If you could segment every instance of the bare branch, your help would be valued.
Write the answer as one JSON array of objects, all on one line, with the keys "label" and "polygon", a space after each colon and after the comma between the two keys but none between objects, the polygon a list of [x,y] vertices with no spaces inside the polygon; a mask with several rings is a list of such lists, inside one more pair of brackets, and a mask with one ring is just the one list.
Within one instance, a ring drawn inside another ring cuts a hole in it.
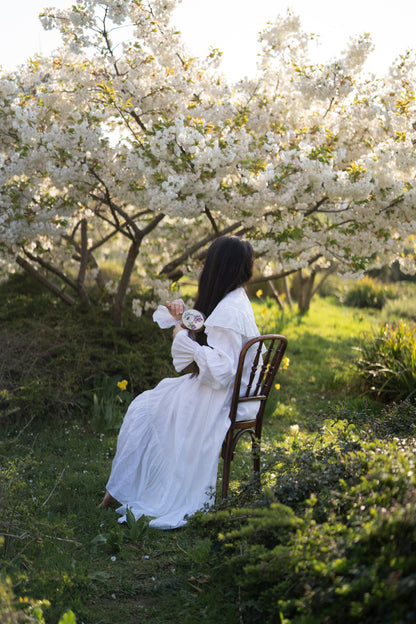
[{"label": "bare branch", "polygon": [[49,272],[55,275],[74,290],[78,291],[76,282],[71,279],[61,271],[38,256],[32,254],[23,248],[23,252],[29,259],[38,264],[43,268]]},{"label": "bare branch", "polygon": [[268,282],[267,282],[271,289],[273,293],[275,299],[280,309],[283,310],[284,308],[284,306],[281,298],[280,297],[278,292],[272,280],[268,280]]},{"label": "bare branch", "polygon": [[184,262],[197,251],[203,247],[210,242],[219,235],[222,236],[231,232],[241,226],[241,222],[238,222],[218,232],[218,234],[212,233],[185,250],[183,252],[181,255],[164,266],[159,273],[159,275],[166,275],[170,278],[170,273],[180,266]]},{"label": "bare branch", "polygon": [[38,271],[26,260],[20,256],[17,256],[16,259],[17,264],[25,270],[33,277],[51,291],[62,299],[66,303],[71,306],[75,304],[75,300],[73,299],[62,290],[59,288],[52,282]]},{"label": "bare branch", "polygon": [[[90,168],[90,171],[95,178],[101,183],[104,188],[105,194],[105,201],[102,197],[102,202],[106,204],[110,209],[112,213],[118,228],[122,228],[121,227],[117,214],[118,215],[122,216],[126,222],[127,225],[132,229],[134,233],[134,237],[140,236],[140,230],[130,216],[118,205],[114,203],[112,199],[108,188],[104,181],[97,173],[94,169]],[[132,239],[133,235],[130,236]]]},{"label": "bare branch", "polygon": [[205,212],[213,228],[216,235],[218,235],[219,230],[212,215],[212,214],[209,209],[205,206]]},{"label": "bare branch", "polygon": [[144,132],[148,131],[147,130],[146,126],[145,126],[140,117],[134,110],[129,110],[131,111],[128,111],[130,116],[132,117]]},{"label": "bare branch", "polygon": [[329,199],[327,198],[329,197],[325,196],[319,200],[315,205],[304,213],[305,217],[317,211],[320,207],[323,204]]},{"label": "bare branch", "polygon": [[311,295],[311,299],[316,294],[320,287],[329,276],[335,272],[336,272],[339,266],[339,263],[336,263],[327,269],[327,270],[318,283],[312,291]]},{"label": "bare branch", "polygon": [[42,506],[45,506],[48,502],[52,496],[62,478],[64,473],[65,473],[66,468],[64,468],[61,473],[58,477],[56,481],[54,486],[50,492],[48,496],[43,503]]},{"label": "bare branch", "polygon": [[[249,283],[251,284],[267,282],[269,280],[274,280],[282,278],[298,272],[299,268],[289,270],[267,276],[260,276],[256,278],[252,278]],[[315,262],[322,257],[322,254],[318,254],[311,258],[309,262],[309,267]]]}]

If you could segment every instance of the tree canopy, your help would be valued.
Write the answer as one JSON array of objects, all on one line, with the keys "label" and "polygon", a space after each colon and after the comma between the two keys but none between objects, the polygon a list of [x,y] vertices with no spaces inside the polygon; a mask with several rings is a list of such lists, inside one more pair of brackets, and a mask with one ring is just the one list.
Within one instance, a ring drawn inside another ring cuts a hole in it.
[{"label": "tree canopy", "polygon": [[[141,280],[141,299],[135,302],[135,312],[167,295],[169,283],[195,271],[209,241],[222,233],[243,233],[253,241],[264,274],[274,276],[307,270],[311,276],[322,270],[356,274],[399,258],[403,272],[415,273],[415,205],[416,137],[414,81],[415,56],[405,52],[383,77],[364,75],[363,64],[372,47],[368,34],[351,40],[341,58],[313,65],[307,52],[311,37],[302,30],[299,17],[290,12],[279,17],[260,34],[262,48],[256,77],[229,84],[219,70],[220,51],[212,49],[207,59],[191,58],[171,20],[177,0],[80,0],[66,10],[46,9],[40,17],[45,27],[60,29],[63,45],[50,57],[37,57],[14,71],[0,74],[1,127],[0,134],[0,262],[4,275],[19,265],[71,303],[79,299],[90,305],[87,283],[93,278],[111,299],[116,324],[121,324],[127,290],[133,273]],[[110,283],[101,268],[108,258],[115,258],[121,269],[116,281]]]}]

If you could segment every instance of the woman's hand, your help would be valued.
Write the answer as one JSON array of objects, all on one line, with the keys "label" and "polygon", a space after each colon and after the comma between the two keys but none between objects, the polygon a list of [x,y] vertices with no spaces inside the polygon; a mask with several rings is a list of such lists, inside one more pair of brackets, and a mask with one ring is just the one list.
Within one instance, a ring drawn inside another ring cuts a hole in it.
[{"label": "woman's hand", "polygon": [[172,302],[168,302],[167,301],[166,306],[171,314],[175,319],[175,320],[180,321],[185,308],[183,302],[180,300],[175,300]]},{"label": "woman's hand", "polygon": [[179,323],[174,327],[173,334],[173,340],[179,332],[185,330],[186,328],[181,324],[183,323]]}]

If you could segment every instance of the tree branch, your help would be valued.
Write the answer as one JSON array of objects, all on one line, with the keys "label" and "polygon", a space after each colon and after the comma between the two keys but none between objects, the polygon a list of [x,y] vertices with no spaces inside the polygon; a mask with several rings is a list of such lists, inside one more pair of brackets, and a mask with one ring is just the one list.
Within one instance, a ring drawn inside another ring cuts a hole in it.
[{"label": "tree branch", "polygon": [[218,233],[219,231],[214,219],[209,209],[205,206],[205,212],[213,228],[216,235],[218,235]]},{"label": "tree branch", "polygon": [[219,235],[222,236],[227,234],[231,232],[237,228],[241,226],[241,221],[234,224],[225,228],[216,234],[211,234],[207,236],[190,247],[184,250],[182,254],[164,266],[159,273],[159,275],[165,275],[170,276],[169,274],[186,261],[190,256],[210,242],[214,239]]},{"label": "tree branch", "polygon": [[[299,268],[289,270],[280,272],[280,273],[269,275],[271,276],[260,276],[256,278],[252,278],[249,283],[251,284],[258,283],[266,282],[269,280],[274,280],[282,278],[298,272]],[[316,254],[309,262],[309,267],[320,258],[322,257],[322,254]]]},{"label": "tree branch", "polygon": [[[116,223],[116,227],[121,228],[121,226],[117,214],[123,217],[127,225],[133,230],[134,234],[134,238],[140,235],[140,230],[135,223],[128,214],[121,207],[114,203],[112,199],[108,188],[104,181],[97,173],[94,169],[90,168],[91,174],[101,183],[104,188],[105,195],[105,199],[101,198],[102,203],[105,203],[110,209],[112,213]],[[130,238],[133,238],[133,235],[130,235]],[[99,199],[95,195],[94,198]],[[113,227],[115,227],[113,223]]]},{"label": "tree branch", "polygon": [[329,268],[319,281],[318,283],[312,291],[311,295],[311,299],[316,293],[327,278],[333,273],[337,271],[339,264],[340,263],[336,263],[330,267]]},{"label": "tree branch", "polygon": [[77,284],[61,271],[52,265],[46,262],[41,258],[32,254],[23,248],[23,252],[29,259],[38,264],[43,268],[49,272],[55,275],[74,290],[78,293]]},{"label": "tree branch", "polygon": [[320,206],[328,200],[328,198],[329,197],[325,196],[315,204],[315,206],[305,212],[304,215],[306,217],[315,212],[320,208]]},{"label": "tree branch", "polygon": [[48,289],[58,296],[67,304],[71,306],[75,304],[75,300],[73,299],[62,290],[60,289],[52,282],[33,267],[30,263],[20,256],[16,256],[16,263],[20,266],[26,271],[35,279],[45,286]]}]

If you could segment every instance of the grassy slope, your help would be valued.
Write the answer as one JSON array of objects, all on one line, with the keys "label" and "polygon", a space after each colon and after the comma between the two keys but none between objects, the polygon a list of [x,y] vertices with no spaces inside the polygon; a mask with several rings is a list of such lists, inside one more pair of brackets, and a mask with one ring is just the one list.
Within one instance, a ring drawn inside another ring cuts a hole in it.
[{"label": "grassy slope", "polygon": [[[1,530],[14,536],[6,539],[2,563],[15,582],[15,594],[49,599],[52,605],[47,614],[48,621],[55,623],[67,608],[74,608],[78,621],[87,624],[121,623],[125,624],[209,621],[209,614],[198,599],[207,579],[199,575],[197,564],[207,558],[207,544],[190,528],[166,532],[149,530],[141,541],[132,542],[125,539],[120,548],[120,535],[114,512],[97,508],[107,478],[116,442],[115,433],[98,434],[92,431],[86,419],[74,418],[70,413],[64,418],[50,418],[43,424],[38,418],[22,432],[11,424],[4,426],[1,433],[0,462],[7,470],[0,501],[5,512],[0,522]],[[280,390],[274,390],[270,402],[265,430],[265,448],[276,443],[286,435],[290,424],[298,423],[304,435],[312,434],[317,423],[332,402],[348,398],[350,367],[358,334],[378,321],[376,314],[343,308],[326,299],[315,299],[307,316],[282,319],[271,302],[254,301],[255,312],[262,331],[279,331],[288,335],[290,367],[279,375]],[[234,486],[246,474],[250,463],[248,449],[242,445],[233,469]],[[224,605],[224,621],[239,622],[234,606]],[[99,536],[105,536],[107,543],[103,543]]]}]

